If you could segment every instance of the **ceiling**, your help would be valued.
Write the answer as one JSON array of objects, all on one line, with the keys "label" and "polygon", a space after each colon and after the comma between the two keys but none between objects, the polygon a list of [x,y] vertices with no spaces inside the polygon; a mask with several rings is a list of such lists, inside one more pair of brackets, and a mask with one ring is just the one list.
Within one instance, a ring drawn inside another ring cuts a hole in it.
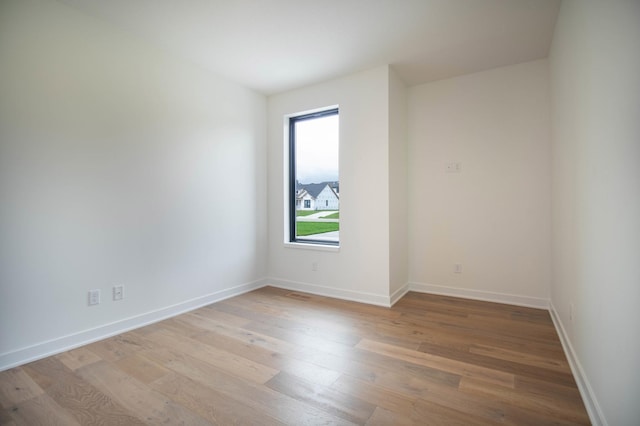
[{"label": "ceiling", "polygon": [[548,55],[560,0],[179,0],[58,0],[86,13],[105,20],[169,51],[223,76],[267,95],[292,89],[339,76],[391,63],[407,85],[414,85],[502,66],[543,58]]}]

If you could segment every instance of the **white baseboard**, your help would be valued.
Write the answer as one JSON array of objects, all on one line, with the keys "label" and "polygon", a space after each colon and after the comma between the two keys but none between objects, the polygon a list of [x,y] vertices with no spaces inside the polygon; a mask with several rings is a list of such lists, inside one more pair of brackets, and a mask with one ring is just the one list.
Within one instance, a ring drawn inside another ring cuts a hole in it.
[{"label": "white baseboard", "polygon": [[409,283],[407,283],[390,295],[390,306],[392,306],[402,298],[409,291],[410,291]]},{"label": "white baseboard", "polygon": [[409,285],[409,291],[413,291],[427,293],[485,301],[515,305],[520,306],[537,308],[542,309],[548,309],[549,303],[547,299],[541,298],[483,291],[470,289],[456,288],[428,284],[411,282]]},{"label": "white baseboard", "polygon": [[592,424],[595,426],[607,426],[608,424],[600,407],[579,360],[575,352],[560,318],[552,302],[549,300],[549,311],[569,363],[571,369]]},{"label": "white baseboard", "polygon": [[30,362],[66,351],[134,329],[172,317],[210,304],[266,286],[266,280],[261,279],[192,299],[170,306],[117,321],[94,328],[47,341],[13,351],[0,354],[0,371],[15,367]]},{"label": "white baseboard", "polygon": [[352,301],[369,304],[387,307],[391,307],[391,297],[387,296],[370,293],[339,289],[335,288],[300,282],[286,280],[275,278],[266,279],[267,285],[288,290],[304,292],[317,295]]}]

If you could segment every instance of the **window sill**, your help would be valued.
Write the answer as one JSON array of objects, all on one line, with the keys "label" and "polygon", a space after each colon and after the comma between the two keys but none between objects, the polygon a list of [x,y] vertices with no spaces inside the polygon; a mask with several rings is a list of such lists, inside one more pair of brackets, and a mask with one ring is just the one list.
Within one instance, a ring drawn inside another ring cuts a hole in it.
[{"label": "window sill", "polygon": [[324,244],[312,243],[290,242],[285,242],[284,245],[285,248],[298,249],[313,250],[317,251],[338,252],[340,251],[340,246]]}]

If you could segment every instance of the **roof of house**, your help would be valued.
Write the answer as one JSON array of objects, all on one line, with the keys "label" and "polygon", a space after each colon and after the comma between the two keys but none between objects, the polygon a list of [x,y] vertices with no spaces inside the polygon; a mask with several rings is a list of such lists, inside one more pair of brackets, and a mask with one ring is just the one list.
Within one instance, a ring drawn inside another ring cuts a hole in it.
[{"label": "roof of house", "polygon": [[302,184],[298,183],[297,188],[299,190],[303,189],[307,191],[314,199],[318,196],[327,185],[331,188],[338,198],[339,186],[339,182],[335,181],[324,181],[326,182],[307,184]]}]

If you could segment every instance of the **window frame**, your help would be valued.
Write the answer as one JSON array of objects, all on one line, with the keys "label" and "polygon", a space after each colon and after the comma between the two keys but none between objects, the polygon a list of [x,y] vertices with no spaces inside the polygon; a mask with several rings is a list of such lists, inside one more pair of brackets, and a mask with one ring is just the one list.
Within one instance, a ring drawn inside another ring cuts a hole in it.
[{"label": "window frame", "polygon": [[335,115],[340,116],[339,106],[333,106],[309,112],[296,114],[287,117],[288,123],[288,193],[287,207],[288,213],[288,236],[284,243],[299,245],[309,245],[321,247],[323,246],[332,248],[340,246],[340,241],[317,240],[305,238],[300,238],[296,236],[296,222],[297,218],[296,211],[296,146],[295,124],[299,122]]}]

